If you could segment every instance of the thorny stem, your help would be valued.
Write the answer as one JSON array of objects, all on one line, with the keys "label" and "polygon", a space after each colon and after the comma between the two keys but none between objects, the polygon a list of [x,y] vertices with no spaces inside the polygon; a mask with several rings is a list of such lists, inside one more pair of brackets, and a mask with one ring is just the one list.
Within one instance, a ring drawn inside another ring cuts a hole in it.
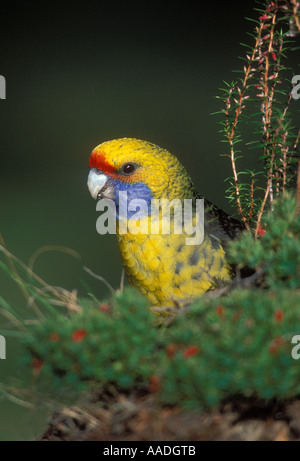
[{"label": "thorny stem", "polygon": [[[264,152],[266,159],[269,155],[269,145],[271,137],[270,129],[271,125],[272,107],[272,102],[273,102],[275,83],[269,93],[268,79],[269,81],[269,59],[270,55],[273,50],[274,29],[275,27],[277,8],[277,2],[276,4],[276,9],[274,9],[270,31],[269,43],[267,52],[265,56],[265,70],[263,78],[264,98],[264,102],[262,107],[263,117],[263,122],[265,134],[266,147],[264,148]],[[275,153],[273,149],[271,156],[270,163],[268,169],[268,196],[270,193],[270,202],[272,207],[273,199],[273,192],[272,181],[273,175],[274,157]],[[257,223],[257,228],[259,227],[259,223]],[[277,73],[278,76],[278,70]]]},{"label": "thorny stem", "polygon": [[272,182],[268,182],[262,204],[258,213],[256,230],[255,231],[255,237],[256,235],[257,237],[260,226],[260,224],[263,213],[266,203],[270,191],[271,183]]},{"label": "thorny stem", "polygon": [[[268,173],[267,186],[265,192],[264,198],[259,211],[258,214],[256,227],[255,236],[257,236],[260,225],[261,220],[263,213],[270,191],[272,187],[272,183],[273,169],[275,153],[276,141],[284,119],[286,115],[292,97],[292,93],[290,92],[288,101],[286,106],[281,116],[278,121],[278,123],[273,139],[271,156],[269,170],[268,168]],[[284,164],[284,187],[286,180],[286,164]],[[286,157],[286,150],[285,155]],[[271,202],[272,204],[272,199]]]},{"label": "thorny stem", "polygon": [[[274,200],[273,191],[274,166],[276,147],[278,144],[278,137],[291,100],[291,93],[290,93],[288,102],[281,116],[278,120],[277,128],[273,134],[273,141],[271,132],[272,110],[276,81],[279,71],[279,62],[275,71],[271,78],[274,80],[274,84],[270,88],[268,82],[270,80],[269,73],[271,56],[275,61],[276,57],[273,46],[274,40],[274,33],[278,9],[278,2],[274,2],[273,7],[272,20],[270,29],[268,49],[261,55],[265,55],[264,64],[264,73],[262,78],[264,101],[262,106],[263,118],[263,123],[265,135],[264,157],[268,159],[267,170],[267,182],[264,197],[257,216],[255,235],[256,237],[260,228],[262,216],[268,199],[270,200],[271,208]],[[284,193],[286,185],[286,174],[287,162],[286,162],[288,147],[285,145],[288,133],[286,132],[282,134],[283,142],[281,150],[283,154],[282,165],[282,169],[283,183],[282,187]],[[277,52],[277,56],[281,54],[283,45],[283,41],[281,39]],[[275,177],[277,174],[276,191],[278,192],[279,183],[278,182],[278,172],[275,172]],[[271,139],[272,141],[272,148],[270,149]]]},{"label": "thorny stem", "polygon": [[[290,92],[286,107],[278,120],[278,124],[276,129],[272,147],[271,160],[270,165],[272,162],[272,174],[273,172],[273,165],[275,153],[275,142],[277,138],[282,125],[284,119],[288,110],[292,97],[292,92]],[[262,217],[269,193],[272,182],[272,176],[270,177],[268,173],[268,180],[263,201],[258,213],[255,234],[257,237]],[[283,151],[283,192],[285,191],[286,181],[286,172],[287,164],[291,161],[292,153],[290,156],[288,162],[286,160],[288,148],[284,146]],[[299,167],[298,165],[297,188],[297,209],[296,213],[300,212],[300,186]],[[300,130],[299,131],[293,147],[293,151],[295,151],[299,142]],[[283,135],[283,143],[284,145],[287,135],[287,131]]]},{"label": "thorny stem", "polygon": [[[287,153],[289,148],[290,147],[286,146],[286,142],[288,133],[286,130],[283,135],[283,146],[281,150],[282,150],[283,154],[282,165],[283,165],[282,172],[283,177],[282,180],[282,189],[283,195],[285,194],[287,178],[286,179],[287,165]],[[278,187],[279,189],[279,184]]]},{"label": "thorny stem", "polygon": [[252,172],[251,177],[251,185],[250,190],[251,198],[250,205],[250,209],[248,221],[250,222],[251,219],[253,214],[254,200],[254,175]]},{"label": "thorny stem", "polygon": [[[296,192],[296,214],[297,216],[300,212],[300,160],[299,158],[298,163],[297,177]],[[295,151],[297,147],[300,139],[300,128],[299,130],[294,145],[294,149]]]},{"label": "thorny stem", "polygon": [[299,11],[298,13],[299,7],[299,2],[296,0],[290,0],[293,8],[293,17],[294,23],[298,31],[299,33],[300,31],[300,26]]},{"label": "thorny stem", "polygon": [[[287,162],[287,153],[289,148],[285,145],[288,133],[286,130],[283,135],[283,142],[281,150],[283,153],[283,162],[282,160],[283,167],[282,171],[283,179],[283,183],[282,185],[283,191],[285,194],[286,180],[287,165],[291,162],[292,152]],[[280,118],[278,120],[278,124],[275,133],[272,149],[275,150],[275,139],[277,139],[279,132],[282,127],[282,125],[289,107],[292,97],[292,90],[289,94],[289,97],[286,105],[282,113]]]},{"label": "thorny stem", "polygon": [[[250,202],[244,205],[241,185],[239,181],[239,175],[236,164],[235,144],[238,140],[237,133],[237,126],[245,106],[244,102],[250,95],[245,96],[245,92],[249,88],[248,81],[255,71],[260,71],[259,84],[253,86],[260,89],[261,93],[255,96],[262,98],[261,106],[263,133],[266,180],[263,197],[256,218],[256,224],[255,235],[257,236],[261,225],[261,221],[268,199],[272,209],[274,194],[285,193],[288,180],[288,168],[294,151],[289,144],[290,132],[284,125],[292,96],[291,92],[286,106],[276,121],[276,127],[273,126],[274,118],[275,91],[278,83],[282,83],[278,79],[279,73],[283,67],[280,67],[280,59],[283,53],[284,39],[284,34],[275,31],[280,19],[278,12],[286,10],[289,15],[284,18],[295,23],[295,28],[300,32],[299,8],[300,4],[299,0],[276,0],[267,2],[264,13],[259,19],[259,24],[256,28],[256,34],[255,43],[251,51],[252,55],[247,56],[248,63],[244,68],[244,76],[241,87],[231,85],[224,101],[226,105],[224,110],[225,116],[225,134],[229,147],[230,152],[227,156],[230,158],[233,175],[233,184],[238,211],[247,230],[251,232],[250,223],[253,219],[255,201],[254,196],[254,181],[253,174],[250,189]],[[300,165],[299,165],[297,186],[299,209],[300,211]],[[230,111],[232,98],[235,104],[234,109]],[[262,36],[265,29],[267,34]],[[296,143],[299,143],[299,134]]]},{"label": "thorny stem", "polygon": [[297,178],[296,195],[296,214],[297,216],[300,212],[300,159],[298,162]]},{"label": "thorny stem", "polygon": [[[250,72],[252,68],[252,64],[255,58],[257,51],[259,42],[261,38],[261,34],[263,27],[263,23],[261,23],[251,57],[250,57],[248,66],[245,70],[244,80],[243,81],[242,88],[239,94],[239,98],[236,111],[234,120],[230,131],[228,117],[226,119],[226,133],[230,148],[230,156],[234,180],[235,185],[236,199],[239,212],[246,227],[249,232],[250,230],[249,221],[246,216],[242,207],[240,198],[240,194],[238,176],[236,169],[236,163],[234,147],[234,137],[238,120],[244,106],[242,105],[245,91],[247,87],[247,82]],[[228,116],[229,115],[230,101],[230,95],[227,101],[227,105],[225,114]]]}]

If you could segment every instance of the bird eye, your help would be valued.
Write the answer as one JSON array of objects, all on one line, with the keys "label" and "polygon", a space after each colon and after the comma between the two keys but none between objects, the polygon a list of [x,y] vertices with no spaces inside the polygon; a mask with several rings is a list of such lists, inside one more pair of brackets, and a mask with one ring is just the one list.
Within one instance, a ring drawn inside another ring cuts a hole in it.
[{"label": "bird eye", "polygon": [[126,175],[130,175],[135,171],[136,167],[134,164],[130,163],[127,163],[123,165],[121,171]]}]

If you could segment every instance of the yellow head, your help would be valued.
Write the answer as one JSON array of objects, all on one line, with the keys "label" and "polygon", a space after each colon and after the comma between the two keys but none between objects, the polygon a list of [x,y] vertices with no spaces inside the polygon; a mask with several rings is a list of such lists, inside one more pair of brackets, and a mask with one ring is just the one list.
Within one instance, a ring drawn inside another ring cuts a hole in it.
[{"label": "yellow head", "polygon": [[89,180],[89,186],[91,193],[94,198],[101,197],[113,198],[114,193],[124,189],[130,193],[131,198],[154,198],[159,199],[166,198],[169,200],[176,198],[182,199],[187,198],[193,198],[195,194],[194,187],[185,169],[180,163],[176,157],[166,150],[152,143],[132,138],[123,138],[104,142],[96,147],[93,151],[90,158],[90,166],[91,170]]}]

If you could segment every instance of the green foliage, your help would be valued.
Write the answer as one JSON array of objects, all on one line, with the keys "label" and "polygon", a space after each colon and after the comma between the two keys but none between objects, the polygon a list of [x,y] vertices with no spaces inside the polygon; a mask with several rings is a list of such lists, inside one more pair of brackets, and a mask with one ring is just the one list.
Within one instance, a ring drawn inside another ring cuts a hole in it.
[{"label": "green foliage", "polygon": [[263,269],[265,282],[268,288],[276,290],[280,287],[293,288],[300,288],[300,215],[296,213],[296,201],[293,195],[288,194],[285,198],[278,199],[272,213],[271,212],[265,216],[260,232],[263,236],[259,239],[255,239],[250,233],[243,235],[243,238],[232,243],[230,250],[231,261],[234,261],[240,268],[247,266],[256,270]]},{"label": "green foliage", "polygon": [[82,313],[49,313],[40,323],[29,326],[30,334],[23,337],[27,352],[23,360],[23,371],[30,383],[57,395],[58,389],[67,395],[71,391],[77,393],[91,387],[103,390],[114,388],[126,390],[139,389],[155,393],[159,402],[165,404],[204,407],[215,406],[224,398],[240,393],[247,396],[256,395],[265,399],[290,397],[300,393],[300,365],[291,355],[293,336],[300,333],[300,217],[295,214],[296,205],[293,197],[289,195],[275,203],[274,212],[267,215],[264,222],[264,228],[258,240],[246,231],[239,240],[232,243],[229,250],[232,262],[241,267],[247,265],[261,273],[260,285],[254,289],[242,284],[230,290],[222,297],[205,296],[198,300],[187,310],[177,315],[166,328],[163,320],[153,314],[142,296],[132,289],[126,289],[123,294],[115,296],[110,303],[90,301],[81,301]]},{"label": "green foliage", "polygon": [[[300,366],[291,356],[291,337],[296,334],[299,321],[300,293],[291,293],[286,289],[279,291],[242,290],[236,289],[221,300],[200,301],[194,305],[189,315],[182,325],[180,316],[170,331],[169,341],[177,351],[172,359],[165,356],[162,377],[161,399],[166,403],[173,404],[181,403],[191,407],[198,405],[213,406],[218,404],[221,399],[240,393],[246,396],[256,395],[264,399],[290,397],[300,392]],[[193,356],[191,344],[196,352]],[[187,356],[190,349],[191,355]]]},{"label": "green foliage", "polygon": [[134,290],[128,289],[126,293],[115,297],[112,308],[106,303],[97,303],[85,300],[82,303],[82,312],[76,314],[48,316],[42,322],[31,327],[31,335],[25,339],[25,346],[29,354],[23,359],[23,366],[32,370],[35,378],[47,384],[51,383],[52,390],[56,390],[70,386],[74,389],[80,390],[85,388],[87,384],[96,382],[98,386],[115,385],[125,389],[138,384],[144,385],[153,372],[152,358],[156,344],[157,333],[153,323],[153,316],[147,308],[147,301],[143,298],[138,296]]}]

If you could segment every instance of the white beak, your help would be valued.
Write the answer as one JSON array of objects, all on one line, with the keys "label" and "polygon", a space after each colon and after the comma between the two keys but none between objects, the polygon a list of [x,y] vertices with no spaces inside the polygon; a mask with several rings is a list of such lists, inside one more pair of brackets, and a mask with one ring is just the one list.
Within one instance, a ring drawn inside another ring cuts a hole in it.
[{"label": "white beak", "polygon": [[90,172],[89,172],[87,184],[91,195],[95,200],[97,199],[99,192],[101,192],[107,181],[108,177],[96,168],[91,168]]}]

